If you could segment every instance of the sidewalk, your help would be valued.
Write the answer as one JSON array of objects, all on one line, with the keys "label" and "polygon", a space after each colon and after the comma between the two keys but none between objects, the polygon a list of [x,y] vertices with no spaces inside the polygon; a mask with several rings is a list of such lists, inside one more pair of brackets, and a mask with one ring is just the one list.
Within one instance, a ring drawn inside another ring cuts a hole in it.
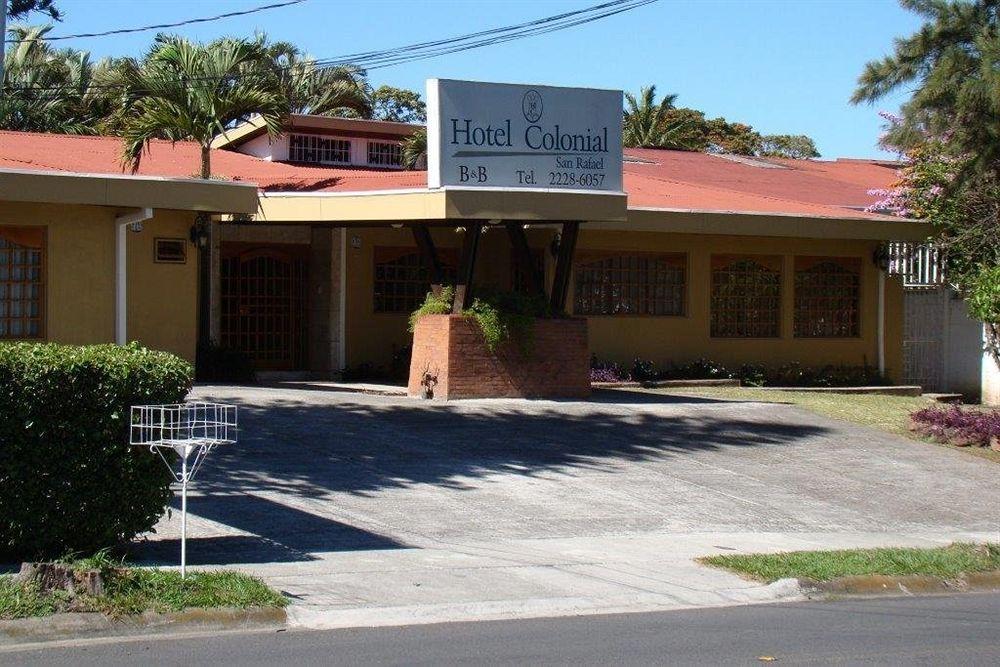
[{"label": "sidewalk", "polygon": [[293,598],[287,615],[291,627],[324,629],[652,611],[702,607],[715,607],[804,599],[793,580],[763,586],[729,573],[697,564],[692,558],[709,554],[887,546],[940,546],[957,540],[972,541],[997,540],[997,534],[972,533],[908,535],[885,533],[814,534],[707,534],[669,534],[620,537],[508,540],[491,543],[433,543],[420,548],[323,554],[315,561],[293,564],[242,565],[239,569],[257,574]]}]

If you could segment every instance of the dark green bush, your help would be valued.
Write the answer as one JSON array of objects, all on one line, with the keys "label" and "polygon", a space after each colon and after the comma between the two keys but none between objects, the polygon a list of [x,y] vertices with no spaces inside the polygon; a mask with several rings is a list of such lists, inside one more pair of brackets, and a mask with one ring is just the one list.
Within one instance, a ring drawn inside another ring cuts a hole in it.
[{"label": "dark green bush", "polygon": [[105,345],[80,347],[50,344],[0,343],[0,559],[54,558],[73,552],[89,552],[124,542],[153,527],[170,499],[170,474],[157,454],[128,446],[131,405],[181,402],[192,385],[192,367],[186,362],[170,354],[148,350],[134,344],[124,347]]},{"label": "dark green bush", "polygon": [[660,379],[660,372],[658,371],[654,362],[639,358],[634,359],[630,374],[633,380],[639,382],[651,381]]}]

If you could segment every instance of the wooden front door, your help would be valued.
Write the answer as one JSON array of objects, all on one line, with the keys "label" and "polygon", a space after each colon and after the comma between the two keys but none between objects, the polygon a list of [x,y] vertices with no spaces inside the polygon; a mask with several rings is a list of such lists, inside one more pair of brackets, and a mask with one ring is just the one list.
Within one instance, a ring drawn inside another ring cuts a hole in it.
[{"label": "wooden front door", "polygon": [[308,277],[308,246],[281,244],[264,246],[232,243],[223,245],[221,250],[221,303],[220,342],[223,347],[243,352],[252,359],[259,370],[296,370],[305,368],[307,327],[306,308]]}]

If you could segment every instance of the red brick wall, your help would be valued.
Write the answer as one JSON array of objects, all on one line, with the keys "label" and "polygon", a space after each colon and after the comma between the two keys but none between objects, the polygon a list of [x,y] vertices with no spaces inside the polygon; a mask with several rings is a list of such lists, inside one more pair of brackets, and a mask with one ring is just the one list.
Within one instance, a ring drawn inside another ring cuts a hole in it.
[{"label": "red brick wall", "polygon": [[474,320],[458,315],[427,315],[418,321],[414,335],[408,391],[411,396],[420,396],[422,392],[421,380],[426,372],[437,377],[433,398],[447,399],[501,397],[551,398],[562,397],[587,397],[590,391],[589,370],[590,359],[586,319],[544,319],[536,321],[531,350],[526,356],[514,343],[504,343],[495,354],[487,350],[480,328]]}]

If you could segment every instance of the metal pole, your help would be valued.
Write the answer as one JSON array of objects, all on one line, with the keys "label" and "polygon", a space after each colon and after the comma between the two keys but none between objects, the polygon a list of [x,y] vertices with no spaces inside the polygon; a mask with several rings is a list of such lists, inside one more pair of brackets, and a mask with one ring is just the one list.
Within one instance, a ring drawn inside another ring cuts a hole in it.
[{"label": "metal pole", "polygon": [[6,24],[7,12],[7,6],[8,0],[0,0],[0,98],[3,97],[5,69],[5,47],[7,36]]},{"label": "metal pole", "polygon": [[182,476],[181,480],[182,486],[182,510],[181,543],[181,574],[182,578],[186,578],[186,515],[187,493],[188,476],[187,469],[187,456],[182,457]]}]

